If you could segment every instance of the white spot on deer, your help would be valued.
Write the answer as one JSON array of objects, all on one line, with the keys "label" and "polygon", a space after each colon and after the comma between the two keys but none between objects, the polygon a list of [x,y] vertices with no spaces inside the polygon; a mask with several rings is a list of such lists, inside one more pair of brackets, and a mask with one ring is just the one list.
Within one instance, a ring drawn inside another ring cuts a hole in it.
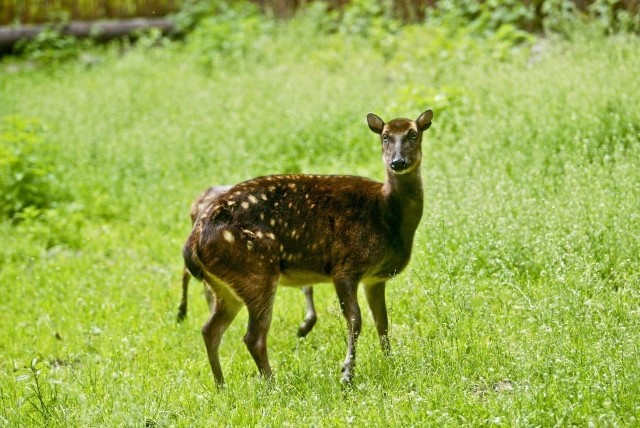
[{"label": "white spot on deer", "polygon": [[224,240],[230,243],[234,243],[235,242],[235,238],[231,231],[226,230],[224,231],[223,232],[223,236]]},{"label": "white spot on deer", "polygon": [[251,251],[254,249],[254,245],[253,241],[249,241],[251,240],[247,241],[246,246],[247,244],[247,248],[250,252]]},{"label": "white spot on deer", "polygon": [[262,239],[264,235],[263,234],[261,231],[257,231],[256,234],[256,236],[260,239]]},{"label": "white spot on deer", "polygon": [[256,197],[252,195],[249,195],[248,197],[249,201],[253,204],[256,204],[258,201]]},{"label": "white spot on deer", "polygon": [[236,204],[236,201],[234,200],[229,200],[228,202],[227,200],[227,205],[230,206],[232,206]]},{"label": "white spot on deer", "polygon": [[264,213],[260,213],[260,216],[259,216],[261,220],[264,220],[265,216],[264,217]]},{"label": "white spot on deer", "polygon": [[[295,183],[289,183],[288,186],[291,190],[295,192],[296,190],[297,192],[297,187]],[[298,176],[293,176],[294,179],[298,179]]]},{"label": "white spot on deer", "polygon": [[271,226],[274,226],[276,222],[275,219],[271,218],[269,222]]},{"label": "white spot on deer", "polygon": [[266,234],[266,237],[272,240],[275,240],[275,235],[272,233],[270,232]]},{"label": "white spot on deer", "polygon": [[243,209],[247,209],[249,207],[249,203],[245,201],[244,200],[241,204],[241,205]]},{"label": "white spot on deer", "polygon": [[261,194],[260,197],[263,201],[267,201],[268,199],[266,195],[267,194]]},{"label": "white spot on deer", "polygon": [[268,190],[271,192],[274,192],[276,189],[276,187],[274,186],[268,186]]},{"label": "white spot on deer", "polygon": [[281,244],[280,247],[280,252],[282,253],[284,250],[284,245]]}]

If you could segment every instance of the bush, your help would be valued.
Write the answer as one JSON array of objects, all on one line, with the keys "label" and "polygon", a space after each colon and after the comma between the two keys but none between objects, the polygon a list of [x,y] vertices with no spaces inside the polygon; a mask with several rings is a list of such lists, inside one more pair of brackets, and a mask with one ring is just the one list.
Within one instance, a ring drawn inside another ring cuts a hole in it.
[{"label": "bush", "polygon": [[85,49],[91,45],[89,38],[82,41],[72,36],[63,35],[59,30],[52,26],[47,28],[36,35],[33,40],[25,39],[18,42],[13,50],[17,53],[44,65],[55,65],[65,61],[77,58],[83,49]]},{"label": "bush", "polygon": [[617,0],[596,0],[589,8],[589,14],[592,16],[605,32],[640,32],[640,8],[636,2],[635,12],[630,4],[627,8],[624,1]]},{"label": "bush", "polygon": [[1,193],[0,202],[0,216],[11,219],[18,220],[21,213],[28,209],[35,209],[40,210],[50,208],[57,202],[67,199],[67,193],[55,174],[55,169],[51,161],[55,154],[54,148],[47,144],[43,136],[46,128],[36,120],[15,116],[4,117],[0,124],[0,189]]},{"label": "bush", "polygon": [[617,0],[597,0],[590,2],[577,2],[569,0],[538,0],[530,2],[523,2],[512,0],[489,0],[485,1],[469,0],[439,0],[434,8],[428,12],[429,20],[444,21],[452,28],[464,26],[470,27],[474,32],[495,31],[506,24],[520,30],[561,32],[567,34],[571,32],[571,27],[581,20],[586,19],[594,21],[606,32],[640,32],[640,14],[636,6]]},{"label": "bush", "polygon": [[219,65],[228,66],[229,61],[244,58],[250,54],[258,54],[260,44],[273,27],[273,21],[266,18],[255,5],[247,2],[238,2],[232,6],[222,2],[212,11],[210,16],[198,18],[198,24],[187,38],[189,47],[198,55],[201,63],[206,66],[215,68]]},{"label": "bush", "polygon": [[[57,150],[45,141],[46,128],[38,120],[16,116],[2,118],[0,123],[0,218],[8,219],[6,227],[13,228],[16,233],[30,241],[39,243],[38,247],[48,249],[57,247],[78,248],[82,245],[82,235],[80,231],[84,224],[85,217],[81,206],[71,202],[69,192],[58,176],[54,161]],[[0,259],[11,259],[22,257],[24,249],[7,247],[0,254]]]}]

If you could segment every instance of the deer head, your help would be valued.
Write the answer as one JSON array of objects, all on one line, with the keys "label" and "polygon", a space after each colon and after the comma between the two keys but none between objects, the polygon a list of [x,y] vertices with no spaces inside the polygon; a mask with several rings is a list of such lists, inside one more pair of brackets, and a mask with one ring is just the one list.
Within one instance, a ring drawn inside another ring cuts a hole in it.
[{"label": "deer head", "polygon": [[380,135],[382,146],[382,155],[384,163],[387,169],[387,173],[399,175],[410,172],[419,166],[421,161],[421,149],[422,133],[430,127],[432,122],[433,114],[432,110],[427,110],[419,116],[417,120],[413,121],[406,119],[395,119],[386,124],[379,116],[372,113],[367,114],[367,120],[369,128],[375,133]]}]

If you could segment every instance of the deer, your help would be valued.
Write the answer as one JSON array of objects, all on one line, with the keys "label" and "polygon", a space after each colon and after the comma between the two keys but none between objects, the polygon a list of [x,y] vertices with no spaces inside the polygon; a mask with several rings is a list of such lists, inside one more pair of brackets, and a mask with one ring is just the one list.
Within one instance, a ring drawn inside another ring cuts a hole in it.
[{"label": "deer", "polygon": [[[226,186],[213,186],[200,193],[192,203],[189,211],[192,227],[195,223],[197,219],[210,204],[215,203],[216,198],[233,187],[228,185]],[[303,321],[298,328],[297,335],[301,338],[306,337],[313,328],[317,321],[317,313],[315,307],[313,296],[313,290],[311,286],[306,286],[301,288],[305,297],[306,305],[306,313]],[[177,321],[182,322],[186,317],[188,309],[188,292],[191,275],[185,264],[182,273],[182,294],[177,316]],[[213,311],[215,298],[210,288],[205,283],[204,292],[210,311]]]},{"label": "deer", "polygon": [[183,248],[184,262],[191,275],[207,284],[214,297],[211,314],[201,330],[215,384],[221,388],[225,383],[219,357],[219,350],[223,334],[244,305],[248,310],[248,325],[243,340],[262,377],[271,378],[273,373],[268,358],[267,339],[278,285],[303,287],[319,283],[333,283],[339,305],[347,327],[347,353],[341,368],[341,384],[352,385],[355,372],[357,342],[361,332],[362,320],[357,292],[361,283],[374,321],[383,355],[390,355],[388,316],[385,295],[386,283],[404,270],[410,260],[415,232],[423,214],[423,188],[420,168],[422,157],[422,135],[432,124],[433,110],[426,110],[415,120],[400,118],[386,122],[374,113],[367,114],[368,128],[380,137],[382,158],[386,175],[383,183],[359,176],[290,174],[262,176],[239,183],[217,195],[196,220]]}]

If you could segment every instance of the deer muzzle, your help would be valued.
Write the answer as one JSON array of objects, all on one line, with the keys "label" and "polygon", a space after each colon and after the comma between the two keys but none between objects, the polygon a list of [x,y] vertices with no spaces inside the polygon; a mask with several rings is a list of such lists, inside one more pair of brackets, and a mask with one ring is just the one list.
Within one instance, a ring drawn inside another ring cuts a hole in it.
[{"label": "deer muzzle", "polygon": [[402,158],[396,158],[392,160],[390,164],[390,168],[395,172],[401,172],[406,169],[407,169],[408,165],[408,163],[406,159]]}]

